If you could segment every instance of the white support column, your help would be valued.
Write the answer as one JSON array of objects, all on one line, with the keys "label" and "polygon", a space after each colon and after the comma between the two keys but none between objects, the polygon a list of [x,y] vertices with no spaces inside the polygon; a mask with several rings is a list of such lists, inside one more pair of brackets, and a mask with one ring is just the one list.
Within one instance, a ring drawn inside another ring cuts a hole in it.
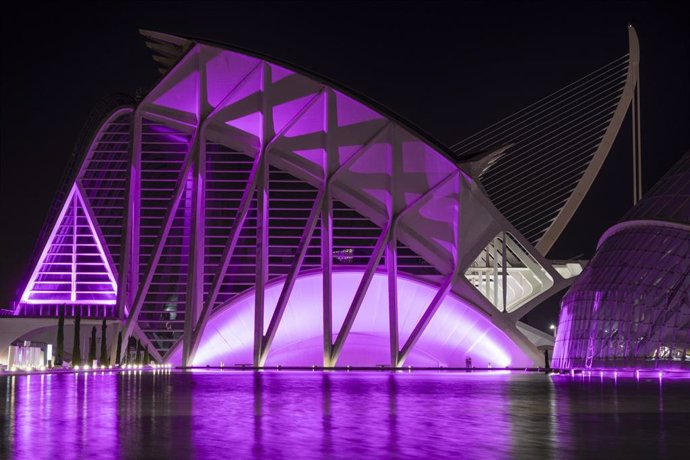
[{"label": "white support column", "polygon": [[331,360],[333,343],[332,334],[332,287],[333,229],[332,200],[329,189],[326,185],[321,214],[321,255],[322,277],[323,301],[323,319],[324,367],[332,367],[333,364]]},{"label": "white support column", "polygon": [[504,313],[507,311],[507,281],[508,277],[507,264],[507,253],[506,234],[505,230],[502,234],[502,309]]},{"label": "white support column", "polygon": [[360,308],[372,279],[378,267],[379,262],[382,256],[391,235],[392,225],[390,221],[385,228],[381,232],[359,285],[334,344],[331,357],[331,363],[335,365],[342,350],[345,341],[354,323],[354,321]]},{"label": "white support column", "polygon": [[333,205],[331,193],[330,181],[339,164],[338,143],[336,137],[338,130],[337,98],[334,90],[328,88],[326,92],[325,124],[326,128],[326,149],[324,158],[323,173],[324,182],[322,186],[324,193],[321,210],[321,250],[323,327],[323,367],[333,367],[331,359],[333,344],[332,324],[333,282],[332,278],[333,258]]},{"label": "white support column", "polygon": [[247,187],[245,189],[236,215],[219,265],[211,286],[210,291],[201,313],[192,337],[192,342],[190,348],[189,360],[192,361],[198,346],[200,337],[204,330],[216,301],[218,295],[227,271],[228,266],[234,252],[247,216],[257,183],[261,161],[263,156],[262,152],[258,152],[254,160],[248,181]]},{"label": "white support column", "polygon": [[118,314],[121,321],[125,319],[125,306],[132,307],[139,282],[139,241],[140,227],[139,223],[141,188],[141,143],[143,127],[143,118],[139,111],[135,110],[133,114],[131,134],[129,174],[127,180],[127,191],[126,195],[127,203],[125,210],[125,221],[123,227],[123,245],[121,249],[121,256],[118,288]]},{"label": "white support column", "polygon": [[392,367],[397,367],[399,359],[399,340],[398,317],[398,300],[397,279],[398,275],[397,264],[397,242],[395,234],[395,229],[393,228],[391,233],[391,237],[388,243],[386,251],[386,266],[388,278],[389,322],[390,351]]},{"label": "white support column", "polygon": [[[131,308],[134,298],[133,294],[138,284],[138,268],[139,260],[138,249],[139,221],[140,177],[141,151],[142,118],[138,110],[132,112],[132,120],[130,128],[129,157],[128,173],[126,181],[125,204],[124,209],[120,255],[120,269],[118,275],[118,289],[116,301],[117,316],[120,321],[118,332],[123,326],[125,319],[125,309],[128,304]],[[117,353],[115,340],[110,347],[111,362],[115,362]]]},{"label": "white support column", "polygon": [[391,367],[397,367],[399,351],[398,289],[397,288],[398,267],[397,262],[397,243],[396,230],[398,219],[392,218],[404,210],[405,202],[404,197],[399,197],[400,190],[397,179],[403,177],[402,158],[403,153],[398,130],[394,128],[391,138],[391,153],[389,158],[390,176],[390,188],[389,219],[392,219],[391,234],[386,250],[386,264],[388,288],[389,337],[390,347],[390,363]]},{"label": "white support column", "polygon": [[499,308],[498,283],[498,257],[497,242],[498,240],[495,236],[492,242],[493,264],[493,303],[496,308]]},{"label": "white support column", "polygon": [[180,200],[186,186],[186,179],[189,173],[191,165],[191,156],[188,155],[179,177],[174,194],[169,204],[159,237],[146,270],[146,274],[138,290],[137,294],[126,321],[123,333],[123,343],[126,343],[132,333],[133,327],[137,320],[160,258],[162,254],[174,217],[179,205]]},{"label": "white support column", "polygon": [[[271,118],[264,120],[264,133],[268,133],[264,138],[272,140],[266,143],[266,147],[261,149],[256,153],[250,174],[237,213],[233,222],[232,228],[207,298],[192,334],[190,349],[188,360],[192,362],[198,347],[200,338],[208,322],[224,279],[230,261],[233,255],[251,203],[260,177],[261,166],[267,153],[271,149],[273,142],[288,131],[311,107],[320,97],[321,91],[310,100],[291,121],[284,126],[278,135],[271,137],[272,129],[266,123],[272,124]],[[202,130],[216,114],[222,112],[222,102],[203,122]],[[257,66],[252,72],[256,71],[261,66]],[[269,163],[266,157],[266,166]]]},{"label": "white support column", "polygon": [[485,257],[485,264],[484,277],[485,287],[484,285],[485,292],[485,296],[488,300],[490,297],[490,281],[489,268],[491,268],[490,261],[490,255],[488,247],[484,249]]},{"label": "white support column", "polygon": [[194,327],[197,323],[203,301],[203,279],[205,246],[204,242],[205,228],[205,196],[206,142],[204,134],[200,128],[196,135],[192,153],[194,162],[193,171],[191,241],[190,240],[188,274],[186,298],[183,344],[182,366],[186,367],[192,365],[190,360]]},{"label": "white support column", "polygon": [[256,220],[257,224],[256,247],[256,270],[255,293],[254,338],[254,353],[253,363],[255,367],[260,367],[261,353],[263,346],[264,314],[265,287],[268,277],[268,235],[269,231],[268,174],[268,165],[264,154],[260,165],[256,190],[257,194],[257,213]]},{"label": "white support column", "polygon": [[261,108],[262,115],[261,140],[262,153],[256,190],[257,194],[257,230],[256,243],[257,247],[256,258],[255,301],[253,365],[259,367],[263,343],[264,316],[265,302],[265,285],[268,280],[269,248],[269,166],[266,153],[269,145],[274,140],[273,113],[268,94],[271,84],[271,67],[265,61],[262,65]]}]

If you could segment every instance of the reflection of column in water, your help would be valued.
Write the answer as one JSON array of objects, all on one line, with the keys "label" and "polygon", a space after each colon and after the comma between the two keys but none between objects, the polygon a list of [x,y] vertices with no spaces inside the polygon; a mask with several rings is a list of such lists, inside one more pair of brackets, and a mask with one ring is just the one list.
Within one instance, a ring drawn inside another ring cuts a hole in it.
[{"label": "reflection of column in water", "polygon": [[158,439],[168,438],[167,446],[169,450],[161,457],[166,458],[195,458],[198,444],[194,442],[193,436],[195,387],[199,382],[194,380],[198,376],[191,372],[187,372],[173,375],[169,372],[164,372],[155,376],[154,387],[147,393],[153,396],[153,414],[151,418],[156,428],[161,426],[158,422],[162,419],[166,419],[166,424],[159,434],[151,437],[152,457],[162,456],[155,449],[159,448]]},{"label": "reflection of column in water", "polygon": [[118,373],[116,379],[117,393],[118,397],[117,402],[118,409],[117,430],[120,435],[123,456],[131,458],[137,456],[138,442],[137,435],[139,431],[139,427],[137,421],[137,408],[132,394],[133,392],[134,379],[132,375],[132,371],[127,371]]},{"label": "reflection of column in water", "polygon": [[130,371],[117,376],[120,414],[119,421],[120,444],[124,450],[122,456],[130,458],[190,458],[194,456],[193,428],[193,374],[176,374],[173,382],[172,374],[165,372],[152,372]]},{"label": "reflection of column in water", "polygon": [[398,438],[397,413],[398,383],[396,374],[392,373],[388,375],[388,386],[389,408],[389,431],[388,454],[394,457],[398,452]]},{"label": "reflection of column in water", "polygon": [[331,375],[325,371],[322,374],[322,395],[323,399],[322,416],[322,452],[327,456],[332,455],[332,438],[331,434],[332,428],[331,401],[331,394],[332,388]]},{"label": "reflection of column in water", "polygon": [[[503,382],[500,398],[497,398],[497,402],[501,399],[507,400],[509,410],[501,422],[510,432],[510,451],[506,452],[510,458],[558,458],[559,449],[563,447],[557,442],[559,430],[558,424],[559,420],[556,410],[555,389],[550,377],[542,375],[516,376]],[[530,380],[523,382],[523,378]],[[541,404],[534,401],[541,401]]]},{"label": "reflection of column in water", "polygon": [[11,454],[15,449],[16,423],[15,419],[16,415],[15,400],[16,402],[16,377],[12,375],[8,377],[0,379],[0,400],[3,400],[1,415],[2,438],[0,444],[0,457],[5,458],[12,458]]},{"label": "reflection of column in water", "polygon": [[[574,382],[564,377],[556,376],[549,378],[550,385],[548,394],[549,408],[549,431],[551,442],[551,446],[562,452],[566,452],[572,449],[574,443],[573,438],[574,427],[573,419],[571,415],[576,409],[572,407],[570,392],[574,386]],[[601,392],[604,392],[604,387],[600,386]]]},{"label": "reflection of column in water", "polygon": [[255,456],[261,456],[263,451],[262,438],[262,404],[263,382],[263,376],[261,371],[255,371],[253,378],[254,408],[254,444],[252,448],[252,451]]},{"label": "reflection of column in water", "polygon": [[[82,440],[84,444],[88,443],[88,450],[82,450],[81,454],[85,456],[83,452],[90,452],[90,455],[97,455],[102,452],[112,453],[113,456],[117,456],[119,447],[118,424],[117,387],[117,375],[92,372],[86,383],[88,390],[85,394],[88,411],[92,414],[87,420],[87,439]],[[58,453],[57,458],[63,457]]]}]

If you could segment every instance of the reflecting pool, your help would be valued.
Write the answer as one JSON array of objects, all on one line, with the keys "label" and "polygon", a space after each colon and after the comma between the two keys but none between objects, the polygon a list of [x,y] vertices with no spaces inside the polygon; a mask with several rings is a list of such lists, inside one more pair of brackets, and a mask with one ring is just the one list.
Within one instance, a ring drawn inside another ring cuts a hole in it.
[{"label": "reflecting pool", "polygon": [[427,458],[454,457],[487,459],[520,458],[685,458],[690,446],[690,380],[643,378],[615,379],[603,376],[548,376],[541,374],[506,373],[422,372],[401,373],[377,372],[252,372],[248,371],[146,372],[0,376],[0,408],[2,415],[0,458],[223,458]]}]

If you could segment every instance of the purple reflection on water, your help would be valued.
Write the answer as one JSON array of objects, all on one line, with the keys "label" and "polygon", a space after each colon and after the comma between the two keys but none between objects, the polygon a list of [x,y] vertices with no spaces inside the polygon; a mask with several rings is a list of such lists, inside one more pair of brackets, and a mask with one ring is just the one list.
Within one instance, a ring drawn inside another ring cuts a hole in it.
[{"label": "purple reflection on water", "polygon": [[468,458],[584,458],[588,457],[633,458],[671,457],[683,451],[690,406],[687,381],[652,378],[602,378],[597,374],[576,378],[535,374],[502,373],[274,372],[201,372],[187,373],[106,373],[0,377],[0,400],[3,418],[0,458],[349,458],[433,458],[457,456]]}]

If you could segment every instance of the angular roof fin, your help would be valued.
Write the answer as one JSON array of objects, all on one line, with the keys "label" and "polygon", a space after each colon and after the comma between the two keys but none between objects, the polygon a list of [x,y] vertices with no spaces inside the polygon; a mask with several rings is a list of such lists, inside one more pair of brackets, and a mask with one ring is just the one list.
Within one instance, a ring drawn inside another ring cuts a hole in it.
[{"label": "angular roof fin", "polygon": [[167,73],[172,67],[191,47],[193,43],[192,41],[181,37],[153,31],[142,29],[138,30],[146,40],[146,46],[153,51],[153,58],[156,63],[161,74]]}]

